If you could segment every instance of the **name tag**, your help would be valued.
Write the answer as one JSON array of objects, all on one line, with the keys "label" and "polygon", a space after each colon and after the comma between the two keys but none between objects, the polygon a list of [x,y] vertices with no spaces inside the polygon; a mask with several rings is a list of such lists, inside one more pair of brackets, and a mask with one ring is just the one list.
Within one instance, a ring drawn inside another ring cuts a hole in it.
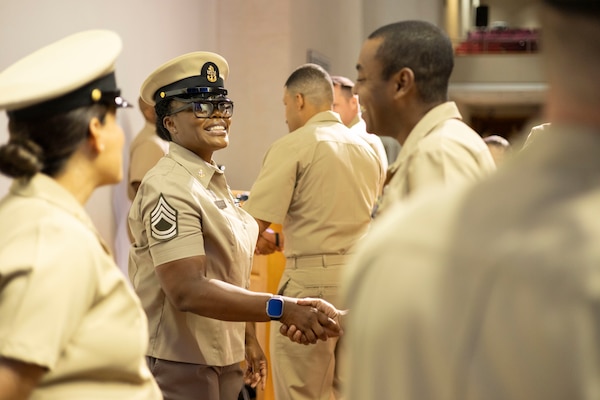
[{"label": "name tag", "polygon": [[223,209],[227,207],[227,205],[225,201],[221,199],[222,200],[217,200],[214,202],[216,206],[220,209]]}]

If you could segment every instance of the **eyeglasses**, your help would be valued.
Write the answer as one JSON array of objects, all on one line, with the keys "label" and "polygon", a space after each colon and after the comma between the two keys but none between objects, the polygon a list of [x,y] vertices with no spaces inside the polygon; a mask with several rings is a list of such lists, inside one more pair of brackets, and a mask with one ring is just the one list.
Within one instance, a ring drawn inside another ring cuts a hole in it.
[{"label": "eyeglasses", "polygon": [[233,102],[230,100],[220,100],[216,101],[204,100],[196,100],[174,110],[166,115],[172,115],[178,113],[191,107],[196,118],[212,118],[217,110],[222,118],[230,118],[233,113]]}]

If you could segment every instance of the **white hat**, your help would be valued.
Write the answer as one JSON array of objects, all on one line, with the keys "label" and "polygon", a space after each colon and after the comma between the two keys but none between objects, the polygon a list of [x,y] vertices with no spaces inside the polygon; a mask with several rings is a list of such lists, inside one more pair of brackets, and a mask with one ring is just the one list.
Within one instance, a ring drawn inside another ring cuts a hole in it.
[{"label": "white hat", "polygon": [[0,109],[6,109],[11,117],[35,117],[52,115],[54,113],[68,111],[75,108],[100,102],[114,104],[118,107],[128,106],[127,102],[120,97],[120,92],[117,88],[114,73],[114,65],[117,57],[121,51],[122,45],[120,37],[115,32],[104,30],[90,30],[71,35],[40,49],[18,61],[0,73]]},{"label": "white hat", "polygon": [[189,53],[175,58],[158,67],[143,83],[141,89],[141,97],[147,104],[154,105],[161,100],[176,97],[188,98],[193,97],[206,97],[212,95],[226,95],[228,91],[224,90],[224,82],[228,75],[229,69],[227,61],[221,56],[215,53],[202,51]]}]

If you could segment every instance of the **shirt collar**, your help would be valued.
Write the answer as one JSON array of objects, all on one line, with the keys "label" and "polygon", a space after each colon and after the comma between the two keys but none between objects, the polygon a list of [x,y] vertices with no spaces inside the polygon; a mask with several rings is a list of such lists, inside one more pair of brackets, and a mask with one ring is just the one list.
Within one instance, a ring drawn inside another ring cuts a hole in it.
[{"label": "shirt collar", "polygon": [[412,153],[413,149],[418,145],[419,141],[428,135],[440,124],[449,119],[455,119],[462,120],[462,117],[455,103],[451,101],[440,104],[428,111],[414,127],[409,134],[403,145],[401,150],[396,160],[389,166],[388,170],[395,172],[403,161],[403,155]]},{"label": "shirt collar", "polygon": [[179,164],[185,169],[205,187],[207,188],[212,178],[215,174],[219,175],[223,175],[223,172],[212,159],[210,163],[205,161],[188,149],[174,142],[169,142],[169,152],[166,157],[169,157]]},{"label": "shirt collar", "polygon": [[358,113],[353,119],[350,124],[349,127],[353,127],[361,122],[363,122]]},{"label": "shirt collar", "polygon": [[316,114],[312,117],[306,122],[305,126],[313,123],[326,122],[328,121],[333,122],[337,122],[342,123],[342,122],[338,114],[332,111],[327,110],[329,111],[323,111]]}]

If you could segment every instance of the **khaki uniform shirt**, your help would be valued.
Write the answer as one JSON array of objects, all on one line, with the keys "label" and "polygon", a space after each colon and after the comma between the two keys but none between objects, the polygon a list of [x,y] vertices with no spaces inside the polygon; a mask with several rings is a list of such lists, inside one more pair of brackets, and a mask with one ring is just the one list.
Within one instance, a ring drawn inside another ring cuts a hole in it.
[{"label": "khaki uniform shirt", "polygon": [[494,161],[485,142],[477,133],[461,121],[461,116],[454,102],[446,102],[430,110],[417,124],[410,133],[402,147],[397,159],[388,169],[389,183],[384,187],[382,197],[378,203],[375,215],[378,216],[393,204],[403,200],[423,188],[436,184],[442,184],[452,186],[475,180],[496,169]]},{"label": "khaki uniform shirt", "polygon": [[259,228],[255,220],[235,204],[223,173],[214,163],[208,164],[190,151],[171,141],[168,155],[162,158],[146,175],[133,202],[129,216],[129,226],[135,240],[130,253],[129,272],[130,278],[148,316],[150,332],[149,356],[173,361],[216,366],[226,366],[242,361],[245,356],[245,323],[224,321],[202,317],[191,313],[178,311],[166,298],[154,271],[155,267],[168,262],[193,256],[206,255],[206,278],[219,280],[244,288],[249,287],[252,259]]},{"label": "khaki uniform shirt", "polygon": [[147,346],[147,321],[137,297],[115,264],[83,208],[72,195],[47,176],[38,173],[27,183],[15,180],[9,193],[0,204],[0,217],[4,227],[0,233],[0,356],[38,365],[49,369],[32,394],[32,399],[162,399],[161,394],[146,364],[144,356]]},{"label": "khaki uniform shirt", "polygon": [[155,125],[146,122],[144,128],[139,132],[130,145],[128,188],[128,196],[130,200],[133,200],[135,193],[131,185],[132,182],[141,182],[146,172],[154,166],[158,160],[168,152],[168,142],[162,139],[157,135]]},{"label": "khaki uniform shirt", "polygon": [[282,224],[285,237],[285,256],[290,257],[324,254],[344,254],[350,251],[358,239],[366,233],[370,222],[370,212],[378,192],[382,171],[378,157],[366,143],[342,124],[337,114],[328,111],[316,114],[302,127],[277,140],[270,148],[265,156],[260,173],[251,190],[249,198],[243,207],[257,219]]},{"label": "khaki uniform shirt", "polygon": [[[365,122],[357,115],[352,122],[350,127],[351,131],[357,134],[367,142],[376,153],[380,161],[382,170],[387,172],[388,164],[386,151],[382,141],[379,136],[367,132]],[[385,181],[385,174],[384,174],[380,183],[382,189]]]},{"label": "khaki uniform shirt", "polygon": [[347,305],[351,310],[345,331],[349,353],[348,395],[350,400],[390,398],[428,400],[491,400],[512,399],[535,400],[596,399],[599,393],[600,315],[598,308],[600,301],[600,219],[598,215],[600,198],[600,132],[558,127],[554,128],[484,181],[457,193],[442,193],[392,209],[376,224],[350,264],[344,286]]}]

